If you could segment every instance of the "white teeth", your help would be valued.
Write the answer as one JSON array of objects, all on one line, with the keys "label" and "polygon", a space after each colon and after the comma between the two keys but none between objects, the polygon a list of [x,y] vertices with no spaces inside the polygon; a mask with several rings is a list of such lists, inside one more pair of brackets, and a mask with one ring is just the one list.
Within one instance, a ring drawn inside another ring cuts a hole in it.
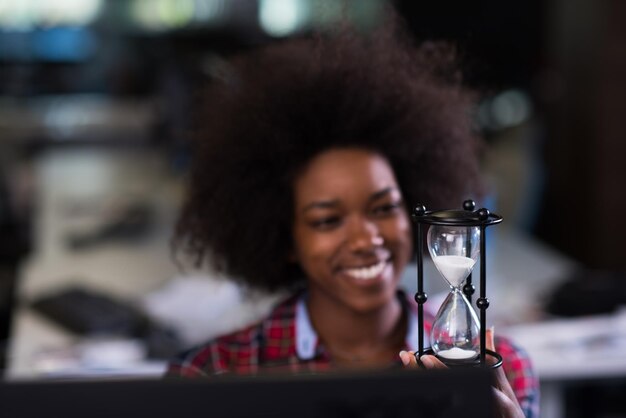
[{"label": "white teeth", "polygon": [[386,261],[382,261],[374,265],[368,267],[358,268],[347,268],[343,271],[349,275],[357,279],[364,280],[369,280],[374,278],[380,275],[384,269],[387,263]]}]

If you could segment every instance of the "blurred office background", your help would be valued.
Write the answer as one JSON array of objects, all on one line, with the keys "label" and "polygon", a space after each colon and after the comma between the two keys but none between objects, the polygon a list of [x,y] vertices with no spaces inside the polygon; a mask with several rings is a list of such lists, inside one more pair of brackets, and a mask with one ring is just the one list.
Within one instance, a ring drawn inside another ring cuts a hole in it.
[{"label": "blurred office background", "polygon": [[[343,17],[368,30],[380,23],[384,6],[393,3],[418,40],[443,39],[457,44],[468,84],[482,94],[475,119],[487,143],[483,162],[490,184],[490,206],[505,217],[504,232],[495,233],[499,261],[492,269],[506,284],[494,284],[493,308],[511,336],[541,355],[547,336],[564,335],[551,347],[572,352],[572,361],[608,355],[610,362],[570,376],[554,365],[569,357],[537,358],[551,416],[626,416],[617,396],[625,387],[615,382],[626,375],[626,348],[624,259],[626,227],[626,194],[621,183],[626,177],[626,24],[626,3],[620,0],[479,1],[343,0],[0,0],[0,368],[10,377],[44,377],[84,371],[93,351],[106,352],[108,359],[92,360],[100,372],[116,362],[132,365],[138,373],[159,370],[159,363],[138,369],[135,359],[161,359],[181,347],[242,324],[267,309],[276,297],[239,291],[196,271],[181,271],[171,258],[169,240],[183,191],[182,182],[190,159],[186,142],[197,87],[228,74],[228,56],[282,39],[334,27]],[[100,338],[98,349],[80,336],[80,323],[71,332],[47,317],[53,308],[32,309],[35,302],[68,289],[76,291],[67,301],[89,300],[111,310],[110,301],[131,308],[117,315],[147,314],[158,326],[121,327],[120,335],[138,337],[148,345],[126,339]],[[207,295],[196,310],[172,320],[172,313],[201,288]],[[578,336],[572,330],[592,327],[597,334]],[[220,319],[209,324],[201,322],[204,314]]]}]

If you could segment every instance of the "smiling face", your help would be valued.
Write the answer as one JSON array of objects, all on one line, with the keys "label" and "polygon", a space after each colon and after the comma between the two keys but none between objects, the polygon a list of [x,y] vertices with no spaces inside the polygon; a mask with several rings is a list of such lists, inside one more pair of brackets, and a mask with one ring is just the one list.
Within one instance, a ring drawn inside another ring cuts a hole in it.
[{"label": "smiling face", "polygon": [[294,183],[295,210],[293,232],[295,257],[306,274],[308,279],[310,297],[361,312],[370,312],[383,307],[394,300],[395,291],[403,269],[410,258],[412,245],[410,223],[400,190],[391,167],[385,158],[370,151],[354,148],[328,150],[318,155],[309,163]]}]

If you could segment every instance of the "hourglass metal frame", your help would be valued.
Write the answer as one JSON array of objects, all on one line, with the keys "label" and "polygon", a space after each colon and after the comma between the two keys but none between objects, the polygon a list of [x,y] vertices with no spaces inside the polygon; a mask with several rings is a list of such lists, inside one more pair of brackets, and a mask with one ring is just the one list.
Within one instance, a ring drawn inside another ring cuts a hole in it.
[{"label": "hourglass metal frame", "polygon": [[[465,227],[480,227],[480,233],[480,295],[475,304],[479,308],[480,320],[480,351],[478,359],[462,362],[463,365],[474,366],[485,366],[496,368],[502,365],[502,358],[500,354],[486,348],[486,311],[489,306],[489,301],[486,295],[486,227],[502,222],[502,217],[484,208],[475,210],[475,201],[466,199],[463,203],[463,210],[451,210],[427,211],[424,205],[420,204],[414,206],[412,218],[415,224],[414,235],[417,263],[417,291],[415,295],[415,299],[418,305],[418,351],[416,355],[419,365],[421,356],[425,354],[435,354],[432,348],[424,348],[424,313],[423,306],[428,297],[423,288],[423,249],[424,241],[423,236],[425,225],[429,227],[435,225]],[[471,304],[475,288],[472,282],[472,273],[470,273],[463,287],[463,292]],[[494,364],[486,365],[486,357],[487,353],[496,360]],[[447,362],[443,359],[444,364],[455,366],[460,364],[457,362]]]}]

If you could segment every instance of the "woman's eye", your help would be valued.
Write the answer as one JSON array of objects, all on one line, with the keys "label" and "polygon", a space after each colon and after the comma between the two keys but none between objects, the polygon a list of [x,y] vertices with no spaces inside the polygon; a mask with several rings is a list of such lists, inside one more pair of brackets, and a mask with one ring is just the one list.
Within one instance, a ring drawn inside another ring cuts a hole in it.
[{"label": "woman's eye", "polygon": [[396,202],[393,203],[388,203],[377,206],[373,209],[374,214],[377,215],[382,215],[382,216],[393,213],[399,209],[402,203]]},{"label": "woman's eye", "polygon": [[331,216],[317,219],[310,222],[311,226],[316,229],[323,230],[331,229],[336,226],[338,226],[341,220],[339,216]]}]

